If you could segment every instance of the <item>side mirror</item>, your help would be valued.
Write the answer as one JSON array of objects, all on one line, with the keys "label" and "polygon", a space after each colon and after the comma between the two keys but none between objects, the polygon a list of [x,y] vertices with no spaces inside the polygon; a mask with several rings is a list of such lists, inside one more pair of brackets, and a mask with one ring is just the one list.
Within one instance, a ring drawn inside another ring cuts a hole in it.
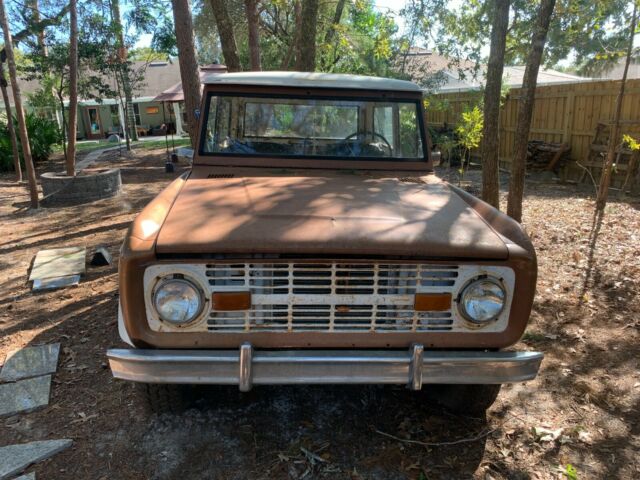
[{"label": "side mirror", "polygon": [[442,153],[438,150],[434,150],[430,152],[430,157],[432,162],[432,166],[435,167],[440,165],[441,161]]}]

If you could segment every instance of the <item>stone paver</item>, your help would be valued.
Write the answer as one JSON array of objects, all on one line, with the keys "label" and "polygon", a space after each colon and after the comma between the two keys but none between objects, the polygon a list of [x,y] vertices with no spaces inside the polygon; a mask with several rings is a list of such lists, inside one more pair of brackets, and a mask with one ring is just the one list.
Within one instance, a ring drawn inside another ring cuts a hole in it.
[{"label": "stone paver", "polygon": [[38,377],[22,380],[12,383],[0,384],[0,417],[30,411],[45,406],[49,403],[49,399],[51,379],[51,375],[46,375]]},{"label": "stone paver", "polygon": [[81,160],[76,163],[75,168],[77,172],[79,172],[84,169],[87,168],[95,163],[103,153],[104,153],[121,148],[121,146],[113,146],[105,148],[91,151]]},{"label": "stone paver", "polygon": [[56,370],[60,347],[60,343],[51,344],[32,347],[28,347],[9,353],[0,373],[0,382],[11,382],[23,379],[55,373]]},{"label": "stone paver", "polygon": [[23,471],[30,465],[48,458],[72,445],[72,440],[68,439],[61,439],[57,440],[52,440],[38,441],[22,444],[9,445],[0,448],[0,480],[6,479]]},{"label": "stone paver", "polygon": [[55,278],[78,274],[84,274],[86,262],[86,247],[68,247],[64,248],[52,249],[38,251],[34,261],[29,280]]},{"label": "stone paver", "polygon": [[47,279],[34,279],[32,289],[34,291],[38,291],[54,289],[58,289],[78,285],[80,281],[80,275],[68,275],[70,276],[59,277]]},{"label": "stone paver", "polygon": [[13,480],[36,480],[35,472],[30,472],[30,473],[17,477]]}]

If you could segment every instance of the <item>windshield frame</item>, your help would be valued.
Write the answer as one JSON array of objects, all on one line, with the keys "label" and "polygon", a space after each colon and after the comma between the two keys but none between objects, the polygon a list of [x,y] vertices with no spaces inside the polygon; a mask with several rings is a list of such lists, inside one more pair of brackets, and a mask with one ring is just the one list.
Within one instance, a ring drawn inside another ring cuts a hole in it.
[{"label": "windshield frame", "polygon": [[[199,122],[199,139],[196,156],[211,165],[210,159],[230,159],[223,164],[233,165],[262,166],[266,167],[297,166],[310,168],[376,168],[421,170],[428,169],[430,144],[425,126],[422,97],[415,95],[375,95],[375,92],[365,91],[360,95],[353,91],[345,92],[312,92],[302,88],[298,94],[294,91],[284,92],[253,92],[249,91],[205,88],[202,113]],[[209,152],[205,150],[206,131],[208,124],[212,97],[231,97],[280,99],[287,100],[311,100],[345,102],[345,101],[362,102],[414,104],[416,108],[417,126],[420,136],[422,156],[406,158],[371,156],[352,156],[300,155],[265,154],[267,153],[252,154],[223,152]],[[323,165],[315,166],[313,160],[322,160]],[[268,163],[255,162],[261,159],[275,161]],[[217,160],[214,164],[221,164]]]}]

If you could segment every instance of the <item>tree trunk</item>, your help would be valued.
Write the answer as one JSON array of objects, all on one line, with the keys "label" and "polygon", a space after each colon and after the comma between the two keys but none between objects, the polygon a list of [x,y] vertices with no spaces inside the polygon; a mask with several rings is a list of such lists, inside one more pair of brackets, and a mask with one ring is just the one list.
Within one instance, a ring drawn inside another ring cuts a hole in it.
[{"label": "tree trunk", "polygon": [[342,16],[346,2],[346,0],[338,0],[334,14],[333,20],[326,33],[324,43],[329,44],[332,42],[336,32],[336,27],[340,24]]},{"label": "tree trunk", "polygon": [[70,0],[70,39],[69,62],[69,107],[68,124],[69,138],[66,159],[66,174],[69,176],[75,176],[75,170],[76,142],[77,118],[78,92],[78,29],[77,6],[77,0]]},{"label": "tree trunk", "polygon": [[259,17],[258,8],[259,0],[245,0],[245,8],[248,25],[248,38],[250,62],[250,69],[254,71],[261,71],[261,57],[259,31]]},{"label": "tree trunk", "polygon": [[20,163],[20,159],[16,134],[13,121],[13,114],[11,109],[9,97],[7,89],[8,84],[7,83],[4,72],[4,63],[0,62],[0,86],[2,93],[3,101],[5,106],[7,118],[7,128],[11,143],[14,165],[17,183],[22,181],[22,171]]},{"label": "tree trunk", "polygon": [[226,66],[229,72],[234,72],[241,71],[241,66],[232,22],[226,5],[225,0],[210,0],[220,39]]},{"label": "tree trunk", "polygon": [[294,15],[295,27],[293,37],[290,42],[289,47],[285,56],[281,64],[281,70],[288,70],[293,56],[294,52],[297,52],[298,45],[301,28],[301,9],[300,0],[295,0],[293,5],[294,11]]},{"label": "tree trunk", "polygon": [[127,150],[130,150],[130,140],[137,141],[138,138],[135,121],[135,113],[133,103],[133,96],[127,61],[126,46],[124,36],[124,30],[120,15],[119,0],[111,0],[112,10],[112,21],[116,28],[118,51],[118,67],[120,79],[125,98],[125,133],[127,137]]},{"label": "tree trunk", "polygon": [[492,27],[490,53],[486,76],[486,83],[484,95],[484,120],[481,147],[482,175],[482,200],[499,209],[499,118],[501,85],[503,72],[507,30],[508,26],[510,0],[493,0],[492,5]]},{"label": "tree trunk", "polygon": [[[48,55],[48,49],[46,43],[46,35],[45,28],[40,28],[37,33],[37,40],[38,48],[42,56],[47,57]],[[31,18],[34,24],[37,25],[41,23],[41,17],[39,9],[39,0],[32,0],[30,7],[31,7]]]},{"label": "tree trunk", "polygon": [[296,70],[301,71],[307,71],[311,72],[315,70],[316,58],[316,38],[319,0],[305,0],[302,2],[300,26],[300,30],[297,36]]},{"label": "tree trunk", "polygon": [[522,216],[522,205],[524,189],[527,153],[528,140],[534,106],[538,72],[542,59],[548,31],[556,0],[542,0],[539,11],[535,30],[532,35],[531,46],[525,70],[521,94],[520,104],[516,126],[514,152],[511,165],[511,172],[508,197],[507,214],[520,223]]},{"label": "tree trunk", "polygon": [[607,201],[609,188],[611,179],[612,169],[616,154],[616,149],[620,139],[620,120],[622,107],[629,67],[632,58],[634,38],[637,20],[637,13],[638,3],[634,1],[634,5],[633,12],[630,24],[628,44],[626,55],[626,60],[619,92],[617,97],[615,113],[608,146],[607,155],[602,171],[596,204],[596,211],[603,211]]},{"label": "tree trunk", "polygon": [[57,96],[61,111],[62,122],[61,135],[62,144],[64,157],[65,157],[65,164],[68,160],[68,151],[67,136],[65,130],[69,131],[68,130],[68,124],[65,118],[65,112],[64,99],[62,93],[62,87],[57,92]]},{"label": "tree trunk", "polygon": [[193,34],[193,28],[189,0],[172,0],[173,12],[177,44],[178,48],[178,54],[181,78],[184,95],[187,118],[187,127],[191,140],[192,147],[195,148],[198,120],[195,114],[196,110],[200,108],[201,98],[199,71],[196,57]]},{"label": "tree trunk", "polygon": [[[346,0],[338,0],[334,14],[333,20],[331,24],[327,30],[325,36],[324,43],[327,47],[331,46],[335,36],[337,30],[337,26],[340,24],[346,2]],[[327,68],[327,63],[324,58],[322,61],[322,66],[323,72]]]},{"label": "tree trunk", "polygon": [[3,30],[6,56],[9,69],[9,74],[11,82],[17,119],[18,123],[20,139],[24,161],[26,167],[30,198],[32,208],[38,208],[38,196],[36,179],[29,141],[24,112],[22,105],[21,91],[20,86],[17,80],[17,73],[10,30],[4,4],[4,0],[0,0],[0,25]]}]

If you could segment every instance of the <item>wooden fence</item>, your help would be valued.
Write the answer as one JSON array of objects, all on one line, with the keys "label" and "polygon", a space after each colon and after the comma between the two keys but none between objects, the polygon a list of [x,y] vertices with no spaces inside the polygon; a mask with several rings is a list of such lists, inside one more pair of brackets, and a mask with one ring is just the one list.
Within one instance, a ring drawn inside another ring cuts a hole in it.
[{"label": "wooden fence", "polygon": [[[564,173],[568,178],[577,179],[584,178],[586,172],[577,165],[576,161],[589,168],[596,177],[600,174],[601,157],[596,156],[603,150],[602,146],[591,145],[600,142],[595,136],[598,124],[609,125],[613,118],[620,81],[609,80],[579,83],[542,86],[537,88],[530,136],[530,140],[539,140],[556,143],[567,143],[570,147],[570,161]],[[467,105],[473,105],[480,95],[478,91],[451,93],[435,94],[431,103],[434,108],[427,107],[427,121],[431,125],[454,125],[459,121],[461,113]],[[499,156],[502,167],[507,167],[513,154],[518,105],[522,90],[518,88],[510,90],[500,114],[500,147]],[[640,134],[640,79],[634,79],[627,82],[622,112],[622,133],[628,133],[637,138]],[[620,183],[627,171],[622,159],[614,175],[614,185]]]}]

